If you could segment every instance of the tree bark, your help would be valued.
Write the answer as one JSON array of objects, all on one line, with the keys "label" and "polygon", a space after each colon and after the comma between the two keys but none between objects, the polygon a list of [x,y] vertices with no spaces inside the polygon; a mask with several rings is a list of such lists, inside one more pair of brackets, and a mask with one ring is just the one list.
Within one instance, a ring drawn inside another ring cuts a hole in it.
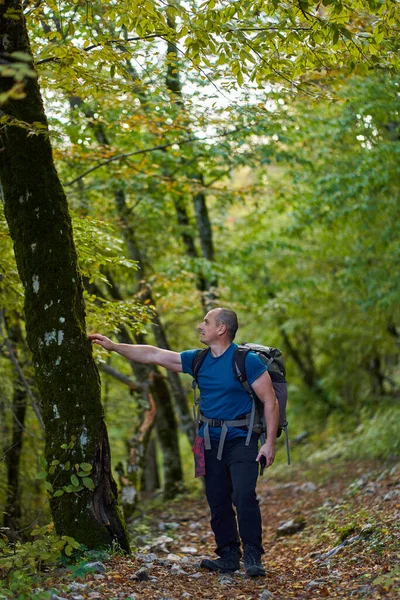
[{"label": "tree bark", "polygon": [[[38,386],[43,402],[43,416],[46,429],[46,457],[50,467],[51,461],[61,461],[54,469],[49,468],[49,480],[53,488],[65,492],[59,497],[50,496],[51,513],[58,533],[70,535],[89,548],[99,548],[116,540],[124,550],[129,551],[129,544],[126,530],[117,505],[117,489],[111,473],[109,445],[100,398],[100,381],[86,334],[82,284],[78,266],[67,202],[54,165],[48,134],[48,128],[37,79],[30,78],[24,82],[26,98],[10,100],[2,109],[4,114],[20,122],[42,124],[42,132],[29,135],[25,127],[9,124],[1,129],[0,178],[3,189],[6,215],[13,243],[18,270],[24,286],[27,341],[32,352]],[[27,30],[20,0],[12,0],[0,6],[0,52],[4,58],[17,51],[31,54]],[[71,475],[77,476],[73,464],[89,463],[92,467],[90,478],[94,483],[94,491],[82,485],[82,490],[71,492]],[[9,91],[12,82],[4,77],[0,79],[0,92]],[[13,18],[4,15],[9,8],[14,10]]]}]

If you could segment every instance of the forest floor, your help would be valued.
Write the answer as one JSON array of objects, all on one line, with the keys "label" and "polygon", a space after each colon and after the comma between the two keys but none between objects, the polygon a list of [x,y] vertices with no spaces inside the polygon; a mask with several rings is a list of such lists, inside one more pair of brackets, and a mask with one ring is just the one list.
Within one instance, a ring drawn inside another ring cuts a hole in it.
[{"label": "forest floor", "polygon": [[[243,569],[232,575],[221,575],[202,570],[199,565],[201,558],[213,555],[214,545],[209,526],[208,508],[204,499],[178,499],[155,510],[132,525],[138,535],[132,539],[137,551],[128,557],[115,554],[93,568],[97,570],[79,578],[76,571],[74,581],[67,582],[65,573],[51,579],[47,584],[58,591],[53,597],[81,600],[149,600],[208,599],[301,599],[336,598],[399,599],[400,593],[400,463],[357,462],[332,462],[311,467],[295,466],[268,470],[259,481],[258,492],[263,519],[265,555],[262,559],[268,575],[263,578],[247,578]],[[288,530],[283,536],[276,531],[284,523]]]}]

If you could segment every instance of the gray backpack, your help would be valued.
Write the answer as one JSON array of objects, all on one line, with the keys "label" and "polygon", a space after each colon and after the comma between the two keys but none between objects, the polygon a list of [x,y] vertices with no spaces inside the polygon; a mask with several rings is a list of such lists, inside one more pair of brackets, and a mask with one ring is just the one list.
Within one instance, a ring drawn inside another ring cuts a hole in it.
[{"label": "gray backpack", "polygon": [[263,407],[247,379],[245,364],[247,354],[251,351],[255,352],[267,367],[279,406],[279,424],[277,438],[281,435],[283,430],[285,434],[286,448],[288,461],[290,465],[290,450],[288,434],[288,424],[286,417],[287,394],[286,371],[281,351],[276,348],[256,344],[246,343],[238,346],[233,357],[232,364],[234,376],[242,385],[249,395],[252,401],[252,411],[242,418],[226,421],[206,418],[201,412],[201,398],[197,398],[196,390],[198,374],[209,349],[199,350],[194,356],[192,363],[193,380],[192,385],[195,397],[194,414],[197,428],[201,422],[205,424],[204,433],[205,449],[211,448],[208,427],[221,427],[221,433],[217,458],[221,459],[224,442],[229,427],[247,427],[248,433],[245,444],[249,444],[253,432],[260,435],[261,444],[265,442],[266,432]]}]

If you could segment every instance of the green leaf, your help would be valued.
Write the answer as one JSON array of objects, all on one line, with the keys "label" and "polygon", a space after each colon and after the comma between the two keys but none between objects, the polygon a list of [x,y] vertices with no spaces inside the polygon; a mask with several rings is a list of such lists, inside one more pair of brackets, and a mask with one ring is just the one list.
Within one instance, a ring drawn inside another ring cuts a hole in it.
[{"label": "green leaf", "polygon": [[77,549],[81,548],[81,544],[78,542],[73,538],[69,536],[62,536],[62,539],[66,540],[70,546],[71,546],[76,549]]},{"label": "green leaf", "polygon": [[50,492],[54,491],[53,490],[53,486],[50,482],[46,481],[45,484],[45,489]]},{"label": "green leaf", "polygon": [[71,556],[73,552],[73,547],[68,544],[65,548],[64,550],[66,555],[70,557]]},{"label": "green leaf", "polygon": [[61,447],[63,449],[68,449],[68,445],[66,444],[62,444]]},{"label": "green leaf", "polygon": [[64,494],[64,490],[59,489],[54,492],[53,497],[60,497]]},{"label": "green leaf", "polygon": [[72,485],[76,487],[79,486],[79,480],[76,475],[72,475],[70,478]]},{"label": "green leaf", "polygon": [[69,462],[68,460],[65,464],[65,470],[68,470],[66,471],[70,470],[71,466],[70,460]]},{"label": "green leaf", "polygon": [[56,466],[60,464],[60,461],[58,460],[53,460],[51,463],[51,465]]},{"label": "green leaf", "polygon": [[39,472],[36,476],[36,479],[41,480],[45,479],[46,478],[48,473],[44,471],[43,472]]},{"label": "green leaf", "polygon": [[94,490],[95,488],[95,486],[93,480],[90,478],[86,477],[82,479],[82,481],[83,485],[90,490]]},{"label": "green leaf", "polygon": [[43,470],[47,469],[48,463],[44,456],[41,456],[39,459],[39,465]]},{"label": "green leaf", "polygon": [[17,60],[25,62],[32,62],[33,59],[31,55],[27,53],[19,51],[16,51],[10,54],[11,57]]},{"label": "green leaf", "polygon": [[92,465],[91,465],[88,463],[84,462],[79,465],[82,471],[89,472],[92,470]]}]

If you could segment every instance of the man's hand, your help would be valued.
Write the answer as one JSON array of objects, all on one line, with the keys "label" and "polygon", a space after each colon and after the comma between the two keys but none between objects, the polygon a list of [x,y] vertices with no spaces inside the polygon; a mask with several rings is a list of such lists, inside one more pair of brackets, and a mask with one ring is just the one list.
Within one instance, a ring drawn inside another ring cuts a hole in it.
[{"label": "man's hand", "polygon": [[267,468],[273,464],[275,456],[275,445],[267,441],[267,442],[262,445],[258,454],[256,458],[256,461],[260,461],[261,457],[264,456],[265,458],[266,463],[265,464],[265,468]]},{"label": "man's hand", "polygon": [[116,344],[111,340],[105,336],[97,333],[89,335],[89,339],[94,343],[101,345],[104,349],[109,350],[111,351],[116,349],[115,348]]}]

